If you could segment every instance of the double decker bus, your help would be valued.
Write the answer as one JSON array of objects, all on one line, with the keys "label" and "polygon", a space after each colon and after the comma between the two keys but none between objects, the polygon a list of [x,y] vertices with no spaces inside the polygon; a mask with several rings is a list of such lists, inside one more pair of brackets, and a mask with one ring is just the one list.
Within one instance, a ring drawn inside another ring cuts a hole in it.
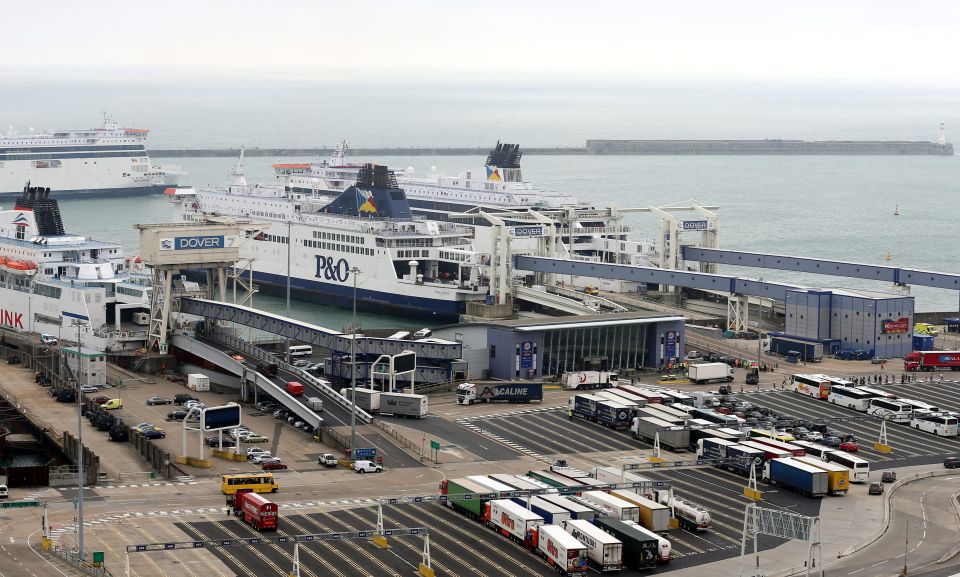
[{"label": "double decker bus", "polygon": [[253,473],[251,474],[226,474],[222,475],[222,482],[221,486],[223,494],[230,495],[234,494],[240,489],[245,489],[257,493],[277,493],[279,486],[271,473]]},{"label": "double decker bus", "polygon": [[878,395],[864,391],[856,387],[832,386],[828,398],[828,402],[835,404],[861,412],[867,412],[871,399],[878,398]]},{"label": "double decker bus", "polygon": [[864,459],[843,451],[833,451],[827,454],[827,460],[841,465],[850,469],[850,482],[862,483],[869,482],[870,472],[870,462]]},{"label": "double decker bus", "polygon": [[960,431],[959,421],[957,415],[943,414],[922,414],[913,416],[910,422],[910,427],[920,430],[933,433],[939,436],[957,436]]},{"label": "double decker bus", "polygon": [[870,415],[881,417],[896,423],[904,423],[910,421],[913,414],[913,407],[908,403],[898,399],[872,398],[869,402],[867,413]]},{"label": "double decker bus", "polygon": [[795,392],[819,399],[827,399],[832,385],[831,380],[827,376],[820,374],[798,374],[793,376],[793,384]]}]

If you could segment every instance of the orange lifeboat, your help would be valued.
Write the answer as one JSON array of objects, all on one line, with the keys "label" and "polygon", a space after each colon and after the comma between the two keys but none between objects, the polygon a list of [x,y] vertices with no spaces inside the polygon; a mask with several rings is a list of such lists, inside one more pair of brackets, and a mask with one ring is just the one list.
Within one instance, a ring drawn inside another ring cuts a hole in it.
[{"label": "orange lifeboat", "polygon": [[37,265],[33,262],[13,260],[6,260],[6,268],[16,271],[23,271],[25,272],[34,271],[37,269]]}]

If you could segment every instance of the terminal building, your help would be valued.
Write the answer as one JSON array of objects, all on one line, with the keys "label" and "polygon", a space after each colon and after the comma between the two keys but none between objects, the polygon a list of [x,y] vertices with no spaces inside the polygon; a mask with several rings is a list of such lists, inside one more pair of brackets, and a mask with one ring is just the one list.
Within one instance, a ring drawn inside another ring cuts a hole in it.
[{"label": "terminal building", "polygon": [[656,367],[683,356],[684,318],[646,311],[570,317],[508,320],[443,326],[433,330],[434,337],[462,343],[469,379],[537,379],[570,371],[593,370],[627,370],[642,367]]}]

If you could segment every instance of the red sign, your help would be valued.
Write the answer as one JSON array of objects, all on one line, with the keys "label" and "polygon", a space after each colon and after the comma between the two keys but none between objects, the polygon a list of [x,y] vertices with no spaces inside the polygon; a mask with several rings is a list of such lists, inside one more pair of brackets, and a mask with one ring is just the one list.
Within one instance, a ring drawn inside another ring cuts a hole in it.
[{"label": "red sign", "polygon": [[881,326],[881,333],[887,334],[906,333],[910,332],[910,325],[909,318],[902,317],[896,320],[883,320]]},{"label": "red sign", "polygon": [[22,318],[22,313],[17,313],[13,311],[2,309],[0,309],[0,323],[11,327],[23,329]]}]

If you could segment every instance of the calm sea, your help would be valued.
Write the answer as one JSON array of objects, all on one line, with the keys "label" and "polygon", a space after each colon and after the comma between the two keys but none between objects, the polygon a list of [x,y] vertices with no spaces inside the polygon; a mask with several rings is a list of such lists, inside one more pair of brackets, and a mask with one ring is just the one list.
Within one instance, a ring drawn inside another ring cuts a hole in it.
[{"label": "calm sea", "polygon": [[[167,82],[154,84],[9,82],[0,96],[1,125],[18,129],[96,126],[100,110],[108,110],[125,125],[151,128],[152,148],[329,146],[346,137],[355,146],[487,146],[499,139],[528,146],[582,146],[587,138],[764,138],[936,140],[938,122],[947,122],[948,135],[960,133],[960,91],[821,85],[697,85],[690,83],[579,84],[567,83],[443,85],[365,84],[216,79],[211,81]],[[957,272],[960,163],[958,157],[900,157],[814,156],[804,157],[536,156],[523,157],[524,176],[538,187],[572,192],[596,204],[638,208],[690,201],[720,205],[720,246]],[[145,199],[76,200],[63,202],[65,222],[71,230],[122,242],[134,253],[137,239],[131,224],[172,219],[172,208],[160,197]],[[433,165],[449,175],[482,166],[483,157],[381,157],[367,160],[424,173]],[[222,184],[235,161],[227,158],[158,159],[184,165],[190,184]],[[745,274],[815,286],[888,290],[889,286],[850,279],[802,276],[780,271],[748,269]],[[957,293],[914,287],[918,310],[958,310]],[[350,316],[312,303],[295,312],[332,327],[348,323]],[[273,181],[271,162],[311,159],[247,158],[248,182]],[[626,214],[637,238],[653,238],[658,224],[649,214]],[[364,326],[409,326],[410,320],[364,314]],[[282,311],[283,301],[263,296],[260,305]]]}]

